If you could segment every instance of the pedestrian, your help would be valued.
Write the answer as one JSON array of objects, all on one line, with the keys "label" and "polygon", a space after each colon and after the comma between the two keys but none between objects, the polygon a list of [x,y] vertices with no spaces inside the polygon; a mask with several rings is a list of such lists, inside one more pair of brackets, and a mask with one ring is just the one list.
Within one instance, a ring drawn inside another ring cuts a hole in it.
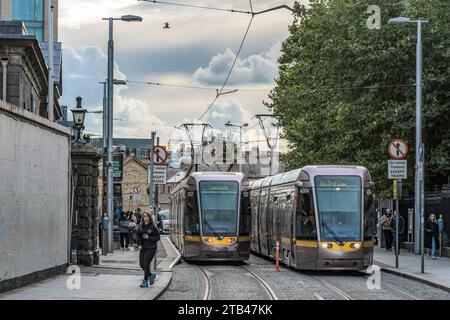
[{"label": "pedestrian", "polygon": [[129,234],[129,222],[128,220],[125,212],[122,212],[122,216],[119,220],[120,242],[122,252],[123,251],[127,251],[129,250],[128,246],[129,246],[130,239]]},{"label": "pedestrian", "polygon": [[[435,258],[436,260],[436,249],[439,249],[439,229],[438,222],[434,213],[431,213],[426,223],[424,228],[425,234],[425,239],[424,244],[425,248],[430,249],[431,249],[431,254],[434,260]],[[429,257],[430,253],[428,250],[428,255]]]},{"label": "pedestrian", "polygon": [[144,278],[140,287],[143,288],[148,288],[149,284],[152,285],[154,284],[156,277],[156,273],[151,273],[151,263],[156,253],[157,249],[157,244],[160,239],[160,234],[154,223],[154,221],[151,216],[148,212],[144,212],[142,216],[142,220],[140,225],[137,231],[137,238],[139,253],[139,258],[140,266],[144,272]]},{"label": "pedestrian", "polygon": [[400,254],[400,250],[402,241],[402,237],[404,230],[404,219],[400,214],[399,216],[396,210],[396,214],[392,216],[391,222],[391,226],[392,240],[393,238],[392,244],[393,242],[395,249],[396,247],[396,241],[395,243],[396,236],[397,216],[398,218],[398,225],[399,227],[398,232],[399,234],[398,239],[399,245],[398,250],[398,254]]},{"label": "pedestrian", "polygon": [[136,223],[139,225],[141,224],[141,220],[142,216],[141,212],[141,208],[137,208],[135,216],[136,216],[136,221],[137,219]]},{"label": "pedestrian", "polygon": [[129,229],[130,243],[131,244],[133,245],[134,249],[137,249],[137,241],[136,234],[137,224],[137,220],[133,212],[131,210],[129,213],[128,219],[129,223],[128,225]]},{"label": "pedestrian", "polygon": [[107,213],[103,213],[103,216],[99,224],[99,237],[100,249],[101,247],[103,254],[108,249],[104,248],[103,247],[103,234],[107,232],[109,223],[109,219],[106,214]]},{"label": "pedestrian", "polygon": [[378,225],[381,225],[383,232],[385,240],[385,243],[386,251],[392,251],[392,243],[393,239],[392,235],[391,226],[392,214],[391,209],[386,209],[386,213],[380,217],[378,221]]}]

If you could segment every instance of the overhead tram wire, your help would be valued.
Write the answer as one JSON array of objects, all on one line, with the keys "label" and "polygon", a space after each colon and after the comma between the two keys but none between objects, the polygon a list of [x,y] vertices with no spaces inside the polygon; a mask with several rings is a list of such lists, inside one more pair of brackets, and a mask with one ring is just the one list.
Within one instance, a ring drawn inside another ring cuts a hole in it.
[{"label": "overhead tram wire", "polygon": [[[144,84],[156,86],[161,86],[170,87],[181,88],[192,89],[205,90],[216,91],[217,93],[217,88],[208,87],[204,86],[188,85],[179,84],[163,83],[147,81],[126,80],[127,83]],[[261,89],[251,88],[234,88],[233,91],[258,92],[265,92],[270,91],[274,88]]]},{"label": "overhead tram wire", "polygon": [[239,56],[248,34],[250,28],[254,18],[257,15],[276,10],[281,9],[286,9],[292,12],[295,12],[292,8],[286,5],[281,5],[271,8],[257,12],[254,12],[253,9],[252,0],[249,0],[250,11],[237,10],[214,7],[203,6],[181,3],[177,3],[165,1],[149,0],[138,0],[142,1],[151,3],[160,4],[179,6],[218,11],[225,11],[233,13],[249,14],[251,17],[245,33],[239,48],[229,72],[220,91],[217,91],[216,96],[213,101],[206,109],[198,120],[201,120],[206,114],[214,105],[220,96],[226,94],[236,92],[236,90],[223,93],[223,91],[230,77]]},{"label": "overhead tram wire", "polygon": [[252,23],[254,18],[254,15],[252,15],[246,30],[243,38],[239,47],[239,49],[236,55],[232,65],[230,69],[222,87],[218,93],[217,93],[215,98],[213,101],[206,109],[203,113],[198,120],[201,120],[209,111],[218,99],[222,94],[225,87],[230,77],[242,49],[246,39]]},{"label": "overhead tram wire", "polygon": [[169,5],[186,7],[200,9],[211,10],[216,11],[220,11],[234,13],[246,14],[251,15],[253,11],[247,11],[230,9],[214,7],[196,5],[183,3],[177,3],[165,1],[149,0],[137,0],[139,1],[153,3],[158,4]]}]

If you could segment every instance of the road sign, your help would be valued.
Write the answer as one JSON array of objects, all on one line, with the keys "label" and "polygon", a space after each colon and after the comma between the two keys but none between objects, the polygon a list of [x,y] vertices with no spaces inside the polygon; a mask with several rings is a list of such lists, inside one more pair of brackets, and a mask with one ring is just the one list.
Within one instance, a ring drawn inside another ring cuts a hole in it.
[{"label": "road sign", "polygon": [[140,202],[141,200],[141,196],[140,194],[136,194],[136,193],[132,195],[133,202],[136,203]]},{"label": "road sign", "polygon": [[135,186],[137,187],[134,187],[134,192],[135,194],[139,194],[141,192],[141,188],[139,186]]},{"label": "road sign", "polygon": [[407,179],[407,160],[388,160],[388,178],[391,179]]},{"label": "road sign", "polygon": [[[161,165],[165,164],[168,158],[168,153],[166,147],[162,146],[155,146],[153,152],[153,161],[155,165]],[[150,159],[150,154],[149,157]]]},{"label": "road sign", "polygon": [[395,160],[400,160],[404,158],[405,158],[408,153],[408,148],[407,143],[400,139],[393,139],[389,144],[388,148],[388,152],[389,156]]},{"label": "road sign", "polygon": [[[167,166],[162,166],[156,165],[154,166],[153,179],[153,183],[156,184],[166,184],[167,176]],[[150,165],[149,167],[149,170],[148,179],[150,183]]]}]

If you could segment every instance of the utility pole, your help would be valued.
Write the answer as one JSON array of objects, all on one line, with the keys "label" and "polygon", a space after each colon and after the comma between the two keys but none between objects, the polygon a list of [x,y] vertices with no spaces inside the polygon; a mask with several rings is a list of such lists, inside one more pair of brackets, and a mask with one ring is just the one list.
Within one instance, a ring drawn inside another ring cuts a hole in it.
[{"label": "utility pole", "polygon": [[54,42],[53,37],[53,9],[52,0],[47,0],[48,5],[47,9],[48,9],[48,64],[48,117],[51,122],[55,121],[54,120],[54,83],[53,72],[54,62],[53,53],[54,49],[53,42]]},{"label": "utility pole", "polygon": [[154,203],[154,189],[153,191],[154,185],[153,181],[154,171],[154,150],[155,138],[156,132],[152,131],[151,133],[150,150],[149,161],[150,159],[150,164],[149,185],[149,202],[150,208],[154,209],[153,210],[154,215],[155,214]]},{"label": "utility pole", "polygon": [[[429,22],[426,20],[415,20],[405,17],[398,17],[389,19],[389,24],[400,24],[417,23],[416,58],[416,118],[415,161],[415,188],[414,235],[414,253],[417,255],[423,253],[423,219],[424,201],[422,194],[424,187],[423,181],[424,177],[423,168],[424,164],[422,137],[422,91],[423,87],[422,74],[423,63],[422,56],[422,25]],[[422,264],[422,274],[423,272],[423,262]]]},{"label": "utility pole", "polygon": [[103,84],[103,118],[102,116],[103,122],[103,132],[102,130],[103,136],[103,150],[105,155],[107,152],[107,147],[108,123],[108,111],[107,92],[107,83],[108,82],[104,81],[98,83]]},{"label": "utility pole", "polygon": [[277,115],[267,114],[259,114],[254,116],[254,117],[258,118],[259,123],[265,137],[266,141],[267,144],[270,150],[270,172],[269,176],[273,175],[273,157],[274,149],[277,144],[278,138],[279,128],[279,124],[272,124],[277,127],[277,132],[275,138],[275,142],[271,143],[265,127],[263,121],[266,119],[262,120],[263,117],[269,117],[276,118],[277,120],[281,117]]},{"label": "utility pole", "polygon": [[113,253],[113,223],[114,219],[113,206],[113,135],[113,90],[114,68],[114,52],[113,29],[113,18],[109,18],[109,30],[108,53],[108,75],[107,80],[108,84],[107,93],[108,106],[107,110],[108,118],[108,130],[107,153],[107,166],[108,170],[107,175],[107,207],[108,217],[110,220],[108,231],[108,253]]}]

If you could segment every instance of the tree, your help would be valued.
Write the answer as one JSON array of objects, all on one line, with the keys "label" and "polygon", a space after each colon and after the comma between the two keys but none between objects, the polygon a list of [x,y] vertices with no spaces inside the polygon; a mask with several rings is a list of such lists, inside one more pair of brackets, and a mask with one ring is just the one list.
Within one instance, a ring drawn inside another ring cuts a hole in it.
[{"label": "tree", "polygon": [[450,56],[449,2],[445,0],[402,1],[394,5],[392,0],[371,1],[381,8],[381,29],[369,29],[367,23],[369,17],[367,2],[350,0],[311,0],[309,8],[295,3],[295,20],[289,29],[291,34],[282,46],[282,55],[279,60],[280,74],[275,87],[269,96],[271,101],[266,104],[273,113],[282,116],[281,122],[291,150],[282,158],[290,169],[309,164],[356,164],[365,166],[371,171],[378,192],[386,192],[390,185],[387,176],[387,145],[392,138],[402,138],[409,144],[408,167],[408,179],[404,184],[407,192],[412,190],[414,180],[415,124],[415,55],[416,30],[413,25],[389,25],[387,19],[398,16],[427,19],[429,23],[423,27],[424,77],[423,102],[424,110],[423,140],[425,144],[426,184],[429,189],[446,182],[450,172]]}]

